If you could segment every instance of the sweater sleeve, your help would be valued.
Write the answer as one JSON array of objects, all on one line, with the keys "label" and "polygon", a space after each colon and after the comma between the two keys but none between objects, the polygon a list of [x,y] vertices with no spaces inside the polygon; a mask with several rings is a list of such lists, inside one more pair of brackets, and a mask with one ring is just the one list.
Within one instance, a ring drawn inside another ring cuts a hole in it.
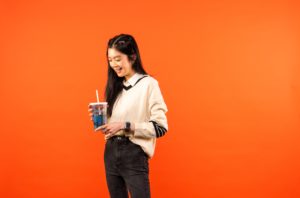
[{"label": "sweater sleeve", "polygon": [[155,137],[157,138],[161,137],[165,135],[168,129],[168,125],[166,115],[166,113],[168,110],[163,98],[162,94],[160,90],[158,82],[155,80],[149,85],[148,96],[148,111],[150,114],[150,119],[146,122],[141,122],[135,123],[135,127],[134,136],[136,137],[147,138],[151,138]]}]

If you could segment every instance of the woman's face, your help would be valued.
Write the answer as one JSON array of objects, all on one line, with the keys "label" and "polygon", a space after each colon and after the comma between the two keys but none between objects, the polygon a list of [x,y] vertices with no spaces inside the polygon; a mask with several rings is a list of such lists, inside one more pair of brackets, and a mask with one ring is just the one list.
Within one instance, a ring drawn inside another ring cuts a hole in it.
[{"label": "woman's face", "polygon": [[131,76],[133,76],[135,72],[132,68],[132,61],[130,61],[127,55],[123,53],[120,52],[114,48],[109,48],[108,51],[108,59],[110,67],[115,71],[119,78],[120,77],[125,77],[127,81]]}]

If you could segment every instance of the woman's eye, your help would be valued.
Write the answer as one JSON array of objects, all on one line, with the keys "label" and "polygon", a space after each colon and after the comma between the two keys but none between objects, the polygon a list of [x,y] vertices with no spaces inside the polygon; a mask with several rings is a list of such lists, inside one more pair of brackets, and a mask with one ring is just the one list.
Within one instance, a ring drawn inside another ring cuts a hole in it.
[{"label": "woman's eye", "polygon": [[[113,59],[118,62],[122,60],[120,59]],[[112,62],[112,60],[107,60],[110,62]]]}]

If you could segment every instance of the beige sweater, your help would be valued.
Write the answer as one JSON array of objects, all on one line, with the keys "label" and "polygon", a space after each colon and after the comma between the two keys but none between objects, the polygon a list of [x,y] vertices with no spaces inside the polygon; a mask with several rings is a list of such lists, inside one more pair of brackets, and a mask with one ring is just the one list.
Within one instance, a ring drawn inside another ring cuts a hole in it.
[{"label": "beige sweater", "polygon": [[129,136],[129,139],[134,143],[140,145],[147,155],[152,158],[155,150],[156,138],[161,137],[166,133],[168,129],[168,125],[166,116],[167,108],[160,90],[158,82],[154,78],[149,76],[136,73],[136,74],[127,81],[123,83],[125,87],[117,98],[113,108],[112,116],[108,118],[108,123],[113,122],[129,122],[134,123],[135,127],[134,133],[129,133],[122,130],[116,133],[116,135],[124,135]]}]

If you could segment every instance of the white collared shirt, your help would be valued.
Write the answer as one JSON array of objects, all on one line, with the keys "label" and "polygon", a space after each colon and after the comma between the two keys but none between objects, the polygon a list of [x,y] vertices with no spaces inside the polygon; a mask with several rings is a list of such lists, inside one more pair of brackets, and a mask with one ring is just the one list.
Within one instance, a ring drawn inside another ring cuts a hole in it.
[{"label": "white collared shirt", "polygon": [[142,77],[145,75],[142,74],[136,73],[126,81],[124,79],[123,83],[126,87],[131,86],[129,85],[134,86],[137,81]]}]

